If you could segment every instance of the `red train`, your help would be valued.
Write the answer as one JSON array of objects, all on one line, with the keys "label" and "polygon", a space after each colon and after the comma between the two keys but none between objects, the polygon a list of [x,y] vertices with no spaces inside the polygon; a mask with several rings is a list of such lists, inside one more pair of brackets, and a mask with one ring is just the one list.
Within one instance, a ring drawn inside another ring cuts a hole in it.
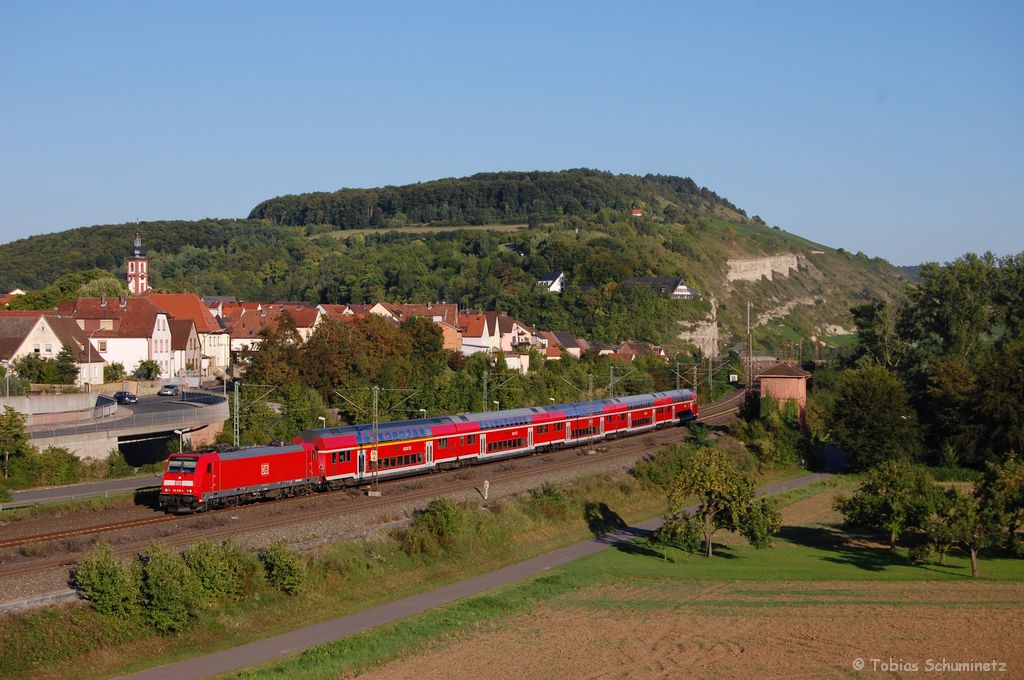
[{"label": "red train", "polygon": [[290,444],[217,451],[174,454],[168,460],[159,498],[160,506],[171,512],[192,512],[255,500],[292,496],[369,482],[375,475],[380,479],[411,475],[586,443],[692,421],[699,414],[696,396],[692,390],[678,390],[602,400],[382,423],[377,428],[375,461],[373,426],[359,425],[303,431]]}]

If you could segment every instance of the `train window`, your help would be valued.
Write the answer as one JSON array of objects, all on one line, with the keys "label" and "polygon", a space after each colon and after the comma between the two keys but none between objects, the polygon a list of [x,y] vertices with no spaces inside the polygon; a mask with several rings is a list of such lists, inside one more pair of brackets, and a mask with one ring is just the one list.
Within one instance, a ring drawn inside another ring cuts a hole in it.
[{"label": "train window", "polygon": [[337,454],[336,452],[332,452],[331,457],[331,461],[332,465],[337,463]]},{"label": "train window", "polygon": [[438,448],[447,448],[447,438],[442,438],[438,440]]},{"label": "train window", "polygon": [[475,443],[476,437],[475,435],[467,435],[466,438],[466,444],[471,444]]}]

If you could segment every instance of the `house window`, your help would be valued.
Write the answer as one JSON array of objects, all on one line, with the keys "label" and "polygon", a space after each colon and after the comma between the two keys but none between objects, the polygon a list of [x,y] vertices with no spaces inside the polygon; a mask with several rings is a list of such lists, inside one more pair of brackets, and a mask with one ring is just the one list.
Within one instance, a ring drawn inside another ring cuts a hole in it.
[{"label": "house window", "polygon": [[98,350],[101,352],[106,352],[107,350],[107,342],[104,340],[100,340],[98,343]]},{"label": "house window", "polygon": [[129,262],[129,273],[134,273],[135,268],[134,267],[134,262]]},{"label": "house window", "polygon": [[52,345],[48,343],[49,344],[46,344],[44,349],[46,354],[52,354]]},{"label": "house window", "polygon": [[39,354],[41,350],[41,349],[39,344],[34,344],[34,346],[33,350],[35,354]]}]

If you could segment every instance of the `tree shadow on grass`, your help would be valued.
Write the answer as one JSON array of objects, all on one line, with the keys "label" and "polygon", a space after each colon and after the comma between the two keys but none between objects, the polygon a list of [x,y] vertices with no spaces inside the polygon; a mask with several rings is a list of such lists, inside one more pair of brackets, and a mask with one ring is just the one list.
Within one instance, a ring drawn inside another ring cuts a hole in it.
[{"label": "tree shadow on grass", "polygon": [[867,571],[880,572],[894,566],[908,566],[906,557],[897,552],[886,548],[850,545],[849,539],[859,537],[829,527],[783,526],[777,536],[796,545],[827,550],[834,554],[820,559],[837,564],[847,564]]},{"label": "tree shadow on grass", "polygon": [[[613,544],[614,549],[625,554],[643,557],[652,557],[661,560],[666,559],[666,555],[664,551],[659,550],[657,545],[642,539],[637,540],[623,541]],[[669,556],[668,561],[675,561]]]}]

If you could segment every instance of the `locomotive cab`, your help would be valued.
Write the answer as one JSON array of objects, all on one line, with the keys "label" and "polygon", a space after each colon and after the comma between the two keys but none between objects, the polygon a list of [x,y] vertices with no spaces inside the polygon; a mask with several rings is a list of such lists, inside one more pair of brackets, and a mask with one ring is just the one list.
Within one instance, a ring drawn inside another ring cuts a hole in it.
[{"label": "locomotive cab", "polygon": [[159,506],[170,512],[190,512],[200,509],[202,494],[203,469],[200,463],[200,454],[177,454],[169,457],[162,481],[159,499]]}]

